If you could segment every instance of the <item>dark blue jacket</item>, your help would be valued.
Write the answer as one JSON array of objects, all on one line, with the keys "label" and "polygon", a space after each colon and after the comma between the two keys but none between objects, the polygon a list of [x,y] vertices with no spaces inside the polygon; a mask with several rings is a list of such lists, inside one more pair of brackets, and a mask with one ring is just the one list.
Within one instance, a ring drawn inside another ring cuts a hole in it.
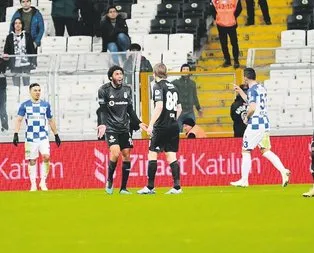
[{"label": "dark blue jacket", "polygon": [[[38,47],[39,45],[40,47],[42,37],[43,37],[45,27],[44,26],[44,21],[42,15],[39,10],[34,7],[30,7],[32,8],[32,14],[31,25],[31,29],[30,33],[32,38]],[[11,23],[18,17],[21,18],[22,15],[21,14],[23,10],[21,7],[20,9],[16,11],[12,18]],[[11,25],[9,33],[11,33],[12,29]]]}]

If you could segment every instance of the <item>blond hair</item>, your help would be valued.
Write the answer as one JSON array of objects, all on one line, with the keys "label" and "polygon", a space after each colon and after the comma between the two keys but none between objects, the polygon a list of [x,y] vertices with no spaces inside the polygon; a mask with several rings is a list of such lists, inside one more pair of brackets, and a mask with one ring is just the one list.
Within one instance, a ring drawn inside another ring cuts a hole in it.
[{"label": "blond hair", "polygon": [[153,71],[155,75],[156,76],[160,78],[165,79],[167,78],[167,69],[166,65],[162,63],[159,63],[155,65],[153,69]]}]

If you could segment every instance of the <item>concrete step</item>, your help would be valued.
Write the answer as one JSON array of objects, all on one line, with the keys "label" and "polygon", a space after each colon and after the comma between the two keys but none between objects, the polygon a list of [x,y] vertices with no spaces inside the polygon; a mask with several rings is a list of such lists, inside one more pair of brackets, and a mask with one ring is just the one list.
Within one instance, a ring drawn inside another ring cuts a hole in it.
[{"label": "concrete step", "polygon": [[[276,25],[276,24],[280,25],[281,24],[285,24],[287,21],[287,16],[291,14],[286,14],[288,15],[279,15],[271,16],[271,19],[272,25]],[[241,14],[237,19],[239,27],[240,26],[244,26],[247,20],[247,16],[246,15],[242,15],[242,12]],[[255,25],[265,25],[264,20],[262,15],[261,14],[259,15],[255,15]]]},{"label": "concrete step", "polygon": [[[238,32],[238,38],[239,44],[244,41],[249,41],[252,43],[254,43],[256,41],[263,41],[267,40],[267,41],[271,40],[272,41],[276,41],[280,42],[280,37],[281,39],[280,33],[269,33],[263,34],[257,31],[249,33],[241,30],[242,31]],[[210,43],[218,41],[219,43],[219,38],[218,34],[214,34],[216,35],[211,35],[209,38]]]},{"label": "concrete step", "polygon": [[[250,41],[239,41],[239,48],[241,48],[243,50],[251,48],[266,48],[279,47],[280,45],[280,41],[275,41],[261,40],[263,41],[258,41],[258,43],[253,43]],[[218,41],[214,41],[207,45],[206,49],[221,49],[220,42]],[[231,50],[232,49],[231,45],[228,44],[228,46]]]},{"label": "concrete step", "polygon": [[[245,26],[240,26],[237,28],[237,32],[242,34],[249,33],[261,33],[265,34],[270,33],[275,33],[277,34],[281,32],[282,31],[287,29],[287,25],[285,24],[276,24],[272,25],[263,25]],[[213,25],[210,29],[209,35],[211,36],[214,35],[218,35],[218,31],[216,27],[214,26]]]}]

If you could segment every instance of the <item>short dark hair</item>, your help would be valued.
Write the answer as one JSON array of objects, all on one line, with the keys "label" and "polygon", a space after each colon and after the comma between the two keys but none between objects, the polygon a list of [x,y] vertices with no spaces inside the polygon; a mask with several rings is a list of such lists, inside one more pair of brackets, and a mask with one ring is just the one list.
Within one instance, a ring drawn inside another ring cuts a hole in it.
[{"label": "short dark hair", "polygon": [[33,83],[29,85],[29,90],[33,89],[31,88],[38,86],[39,87],[41,86],[37,83]]},{"label": "short dark hair", "polygon": [[[23,0],[20,0],[20,4],[22,1]],[[31,0],[29,0],[27,1],[31,2]]]},{"label": "short dark hair", "polygon": [[15,31],[15,26],[14,28],[15,22],[16,20],[20,20],[22,25],[22,30],[24,30],[24,22],[21,17],[16,17],[11,24],[12,31],[16,32]]},{"label": "short dark hair", "polygon": [[190,72],[191,70],[191,66],[188,64],[186,63],[182,65],[180,69],[180,72],[182,72],[182,70],[184,67],[188,67]]},{"label": "short dark hair", "polygon": [[140,45],[136,43],[132,43],[130,46],[129,50],[132,51],[141,51],[141,46]]},{"label": "short dark hair", "polygon": [[245,77],[251,80],[256,80],[256,73],[254,69],[252,68],[245,68],[244,71],[244,77]]},{"label": "short dark hair", "polygon": [[110,8],[111,9],[115,9],[118,13],[118,11],[115,5],[111,5],[107,8],[106,13],[109,13]]},{"label": "short dark hair", "polygon": [[123,73],[121,74],[124,74],[124,72],[123,68],[117,65],[113,65],[115,66],[110,67],[107,73],[109,80],[111,80],[112,76],[115,71],[119,70]]}]

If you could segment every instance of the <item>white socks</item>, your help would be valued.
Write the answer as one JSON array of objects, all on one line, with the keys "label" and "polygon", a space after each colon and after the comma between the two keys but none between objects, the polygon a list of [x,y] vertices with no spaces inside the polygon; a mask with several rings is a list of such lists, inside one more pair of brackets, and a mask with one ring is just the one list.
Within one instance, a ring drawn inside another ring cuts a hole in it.
[{"label": "white socks", "polygon": [[28,164],[28,171],[31,184],[32,185],[36,185],[37,171],[37,164],[33,165]]},{"label": "white socks", "polygon": [[269,150],[267,151],[262,155],[266,158],[274,165],[274,167],[282,173],[285,173],[286,169],[282,163],[280,159],[276,154]]},{"label": "white socks", "polygon": [[48,175],[49,171],[50,162],[49,161],[47,162],[42,162],[40,169],[41,182],[46,182],[46,179]]},{"label": "white socks", "polygon": [[249,152],[243,152],[242,155],[242,159],[241,172],[241,176],[243,183],[248,183],[248,179],[251,168],[251,153]]}]

